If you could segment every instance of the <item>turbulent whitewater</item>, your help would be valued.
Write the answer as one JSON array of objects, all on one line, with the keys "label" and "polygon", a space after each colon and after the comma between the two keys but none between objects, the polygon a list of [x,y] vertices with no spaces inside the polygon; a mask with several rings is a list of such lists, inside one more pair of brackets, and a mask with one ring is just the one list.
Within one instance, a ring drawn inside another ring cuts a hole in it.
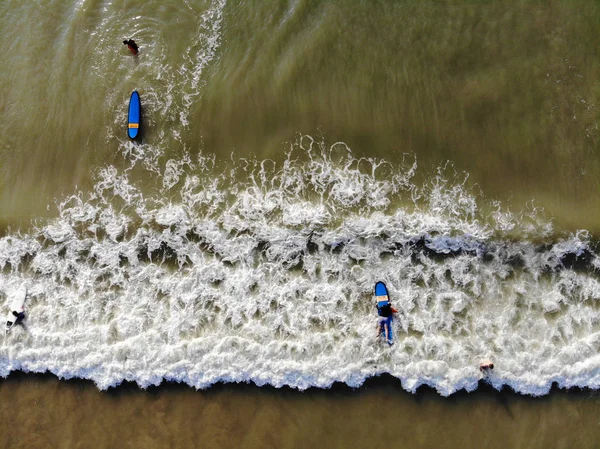
[{"label": "turbulent whitewater", "polygon": [[[338,381],[357,387],[368,377],[390,372],[409,392],[426,383],[445,395],[461,389],[475,389],[481,377],[477,363],[483,358],[494,359],[496,370],[487,380],[498,388],[506,384],[523,393],[545,394],[553,385],[599,387],[600,358],[599,261],[586,232],[561,236],[535,207],[517,215],[473,193],[464,176],[444,166],[422,186],[415,185],[416,162],[408,156],[398,165],[372,159],[357,159],[343,143],[328,146],[305,136],[292,145],[284,162],[242,159],[221,163],[204,154],[165,161],[149,158],[121,172],[111,165],[101,170],[93,193],[72,195],[58,205],[58,218],[36,226],[32,232],[11,234],[0,239],[0,280],[7,308],[13,291],[25,284],[28,288],[26,325],[5,336],[0,347],[0,375],[7,376],[12,370],[49,371],[61,377],[91,378],[101,390],[131,380],[144,387],[172,379],[202,389],[216,382],[248,382],[300,388],[327,387]],[[376,341],[373,287],[378,280],[386,282],[399,316],[395,322],[397,342],[390,348]],[[154,189],[137,186],[133,174],[140,167],[161,174]]]}]

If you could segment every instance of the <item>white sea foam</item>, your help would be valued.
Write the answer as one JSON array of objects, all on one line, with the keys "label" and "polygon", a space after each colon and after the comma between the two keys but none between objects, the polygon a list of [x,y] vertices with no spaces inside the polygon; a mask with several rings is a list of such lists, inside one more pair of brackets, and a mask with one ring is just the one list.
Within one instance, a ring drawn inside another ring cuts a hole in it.
[{"label": "white sea foam", "polygon": [[[307,137],[298,140],[283,163],[239,159],[219,172],[209,156],[154,161],[149,170],[158,170],[163,180],[156,194],[144,194],[126,171],[109,166],[100,170],[93,193],[79,193],[59,203],[58,217],[26,235],[16,234],[0,238],[0,283],[7,308],[13,291],[25,282],[29,288],[26,325],[5,336],[0,347],[0,375],[7,376],[11,370],[50,371],[62,377],[92,378],[102,390],[128,379],[145,387],[170,379],[203,388],[219,381],[256,383],[300,388],[327,387],[338,381],[357,387],[368,377],[387,372],[400,379],[409,392],[428,384],[445,396],[459,389],[473,390],[481,378],[477,363],[490,357],[497,366],[487,380],[498,388],[507,384],[521,393],[546,394],[552,384],[598,388],[600,381],[600,327],[598,263],[587,232],[564,236],[540,216],[511,213],[472,194],[465,179],[451,167],[442,168],[427,185],[418,187],[411,181],[417,166],[413,160],[396,166],[376,160],[357,160],[343,144],[326,147]],[[390,348],[375,341],[373,286],[378,279],[386,282],[399,315],[394,325],[396,344]],[[541,244],[529,241],[536,227],[544,237]],[[528,223],[523,239],[515,239],[513,231]]]}]

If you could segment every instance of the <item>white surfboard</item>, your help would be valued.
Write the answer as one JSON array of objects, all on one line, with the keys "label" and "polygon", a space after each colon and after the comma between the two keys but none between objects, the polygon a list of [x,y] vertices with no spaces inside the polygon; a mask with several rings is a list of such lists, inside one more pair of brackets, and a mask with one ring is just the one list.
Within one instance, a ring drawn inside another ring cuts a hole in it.
[{"label": "white surfboard", "polygon": [[6,331],[8,332],[14,325],[17,318],[13,313],[13,311],[18,312],[16,313],[24,312],[24,305],[27,294],[27,290],[26,286],[22,286],[22,287],[15,291],[13,293],[11,300],[9,304],[9,310],[6,321]]}]

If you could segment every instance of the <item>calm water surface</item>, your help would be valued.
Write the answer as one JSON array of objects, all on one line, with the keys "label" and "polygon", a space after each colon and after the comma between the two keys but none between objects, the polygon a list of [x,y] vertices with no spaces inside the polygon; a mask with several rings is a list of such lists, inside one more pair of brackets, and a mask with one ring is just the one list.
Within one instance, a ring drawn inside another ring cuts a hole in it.
[{"label": "calm water surface", "polygon": [[555,391],[548,397],[532,398],[482,387],[478,392],[442,399],[432,390],[424,390],[415,395],[405,393],[390,379],[372,381],[359,391],[337,386],[330,390],[311,390],[302,393],[286,389],[280,390],[244,385],[218,385],[207,391],[195,391],[183,386],[166,385],[143,392],[130,384],[102,393],[89,383],[81,381],[60,381],[50,375],[12,375],[0,384],[0,445],[7,448],[56,447],[135,448],[139,447],[156,448],[170,447],[185,448],[207,447],[290,448],[326,447],[341,448],[436,448],[440,446],[462,448],[595,448],[600,437],[600,399],[596,393],[580,391]]}]

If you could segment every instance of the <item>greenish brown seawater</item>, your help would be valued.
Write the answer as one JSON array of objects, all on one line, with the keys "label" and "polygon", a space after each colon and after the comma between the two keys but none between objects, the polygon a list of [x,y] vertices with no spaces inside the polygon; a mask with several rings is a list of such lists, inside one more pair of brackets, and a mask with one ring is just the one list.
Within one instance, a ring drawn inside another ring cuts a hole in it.
[{"label": "greenish brown seawater", "polygon": [[[600,132],[598,127],[600,3],[592,0],[423,1],[289,0],[133,2],[129,0],[31,1],[4,0],[0,7],[0,233],[56,216],[55,200],[75,193],[92,194],[99,170],[107,166],[127,169],[135,153],[142,160],[160,152],[162,161],[180,158],[184,151],[214,155],[217,163],[253,156],[283,162],[285,150],[304,133],[329,143],[346,142],[357,156],[377,157],[398,164],[407,153],[418,160],[417,184],[426,182],[435,169],[449,161],[467,174],[471,188],[518,211],[528,203],[543,207],[562,230],[586,229],[600,235]],[[229,385],[198,392],[183,386],[165,385],[145,391],[127,386],[101,393],[88,381],[63,382],[52,377],[16,374],[0,382],[0,447],[249,447],[596,448],[600,440],[599,399],[595,392],[554,391],[538,399],[487,390],[441,398],[429,389],[410,396],[393,382],[374,382],[356,391],[345,388],[307,392]],[[144,107],[144,141],[133,146],[125,137],[127,100],[132,89],[139,89]],[[158,182],[155,172],[135,168],[143,190],[152,192]],[[134,36],[142,50],[137,58],[131,57],[120,41]]]},{"label": "greenish brown seawater", "polygon": [[218,385],[206,391],[198,391],[173,383],[143,391],[132,385],[121,386],[101,393],[88,381],[60,381],[52,376],[15,374],[0,382],[0,447],[15,448],[50,447],[139,448],[202,448],[308,448],[319,447],[342,448],[499,448],[596,448],[600,435],[600,399],[596,393],[580,390],[567,392],[558,390],[543,398],[524,397],[507,391],[499,392],[484,386],[474,393],[460,393],[448,398],[440,398],[438,394],[424,387],[414,396],[402,390],[396,381],[387,378],[370,381],[359,391],[337,386],[329,390],[310,390],[303,392],[286,389],[260,388],[249,385]]},{"label": "greenish brown seawater", "polygon": [[[3,177],[0,204],[4,221],[9,224],[23,218],[51,215],[45,208],[55,197],[91,187],[93,173],[106,162],[125,165],[116,148],[122,139],[128,90],[138,88],[146,105],[147,142],[167,146],[167,153],[177,155],[183,145],[193,152],[202,149],[222,157],[255,155],[276,158],[300,132],[323,137],[329,142],[344,141],[359,155],[377,156],[394,162],[404,153],[415,153],[425,177],[434,168],[450,159],[492,198],[511,202],[517,210],[532,199],[566,228],[598,231],[599,223],[598,68],[599,5],[593,1],[383,1],[357,2],[353,0],[270,2],[228,2],[223,5],[220,40],[206,64],[201,63],[209,44],[196,36],[204,23],[201,17],[213,5],[208,2],[136,5],[123,0],[105,4],[87,1],[72,5],[59,1],[28,4],[3,2],[0,40],[2,119],[0,126]],[[128,56],[119,39],[126,35],[136,35],[142,50],[136,62]],[[169,137],[175,128],[179,138]]]},{"label": "greenish brown seawater", "polygon": [[[331,141],[344,141],[359,154],[394,160],[403,152],[414,153],[426,172],[449,159],[468,173],[489,197],[506,200],[512,198],[518,205],[533,199],[568,228],[598,229],[600,159],[598,155],[598,48],[596,40],[600,25],[600,11],[597,2],[584,1],[434,2],[345,1],[325,2],[298,2],[302,7],[290,12],[288,4],[274,5],[252,1],[253,20],[233,20],[225,28],[225,42],[248,42],[245,46],[225,45],[206,92],[197,108],[208,147],[232,147],[272,155],[293,132],[315,133],[317,129]],[[249,3],[237,4],[233,10],[242,12]]]}]

